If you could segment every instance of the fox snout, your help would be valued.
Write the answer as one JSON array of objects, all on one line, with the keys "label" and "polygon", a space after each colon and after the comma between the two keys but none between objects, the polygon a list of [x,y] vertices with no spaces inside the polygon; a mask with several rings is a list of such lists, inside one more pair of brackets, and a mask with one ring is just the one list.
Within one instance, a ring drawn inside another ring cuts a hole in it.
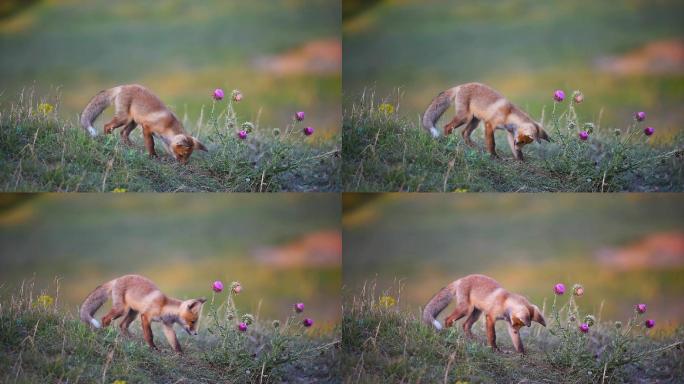
[{"label": "fox snout", "polygon": [[194,330],[192,330],[188,327],[184,327],[185,330],[189,335],[194,336],[198,335],[198,331]]}]

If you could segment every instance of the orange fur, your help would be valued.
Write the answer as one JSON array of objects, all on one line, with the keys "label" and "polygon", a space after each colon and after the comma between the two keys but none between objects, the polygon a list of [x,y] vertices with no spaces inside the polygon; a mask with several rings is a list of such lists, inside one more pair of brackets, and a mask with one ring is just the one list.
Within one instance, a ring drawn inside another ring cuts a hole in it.
[{"label": "orange fur", "polygon": [[494,133],[497,128],[507,131],[509,145],[516,159],[523,160],[522,147],[534,141],[549,140],[548,136],[540,124],[532,119],[523,111],[513,104],[491,87],[480,83],[468,83],[454,87],[442,92],[433,100],[424,113],[422,123],[425,129],[431,132],[435,137],[439,135],[439,131],[435,126],[436,122],[449,106],[454,105],[456,113],[453,119],[444,126],[444,134],[449,136],[458,126],[466,125],[462,132],[463,140],[470,146],[476,146],[470,137],[481,121],[485,124],[485,141],[487,149],[493,157],[498,157],[495,148]]},{"label": "orange fur", "polygon": [[181,122],[177,118],[156,95],[143,86],[134,84],[114,87],[100,92],[88,103],[81,115],[81,125],[94,136],[98,133],[92,126],[94,121],[109,105],[113,104],[115,108],[114,118],[104,125],[104,133],[111,134],[116,128],[123,127],[120,133],[122,140],[125,144],[130,145],[129,135],[139,124],[142,128],[146,148],[150,156],[157,156],[154,147],[154,137],[158,138],[170,154],[181,163],[186,164],[194,149],[207,151],[206,147],[198,140],[186,133]]},{"label": "orange fur", "polygon": [[488,343],[492,348],[497,349],[494,324],[498,320],[506,320],[510,337],[517,351],[524,354],[524,349],[518,330],[523,326],[529,327],[534,320],[545,327],[545,320],[537,307],[529,302],[525,297],[505,290],[493,279],[484,275],[467,275],[451,283],[437,293],[426,305],[423,314],[423,321],[441,330],[441,326],[435,317],[448,306],[451,301],[456,301],[456,308],[445,320],[445,327],[451,327],[459,319],[466,317],[466,321],[463,324],[463,330],[468,336],[472,336],[471,327],[479,318],[481,314],[485,313]]},{"label": "orange fur", "polygon": [[196,335],[202,304],[207,300],[203,298],[198,299],[180,300],[164,295],[153,282],[143,276],[135,275],[126,275],[110,281],[96,288],[85,300],[81,306],[80,311],[81,320],[99,329],[100,323],[92,317],[98,309],[110,298],[112,299],[112,308],[102,319],[101,325],[106,327],[115,319],[125,316],[118,325],[122,334],[129,336],[128,327],[136,318],[140,314],[143,333],[145,339],[151,348],[156,349],[151,328],[151,322],[162,322],[164,333],[169,343],[177,352],[181,353],[181,349],[173,329],[173,324],[178,323],[188,334]]}]

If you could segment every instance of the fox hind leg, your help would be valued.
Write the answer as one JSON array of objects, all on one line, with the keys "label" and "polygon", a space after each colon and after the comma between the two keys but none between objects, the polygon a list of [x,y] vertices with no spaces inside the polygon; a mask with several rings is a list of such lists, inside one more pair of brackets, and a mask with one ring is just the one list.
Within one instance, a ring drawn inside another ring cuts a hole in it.
[{"label": "fox hind leg", "polygon": [[469,117],[468,113],[464,110],[459,111],[457,108],[456,114],[452,120],[444,126],[444,131],[445,135],[451,134],[453,130],[466,123],[470,120],[470,115]]},{"label": "fox hind leg", "polygon": [[445,327],[449,327],[453,326],[454,322],[458,321],[458,320],[467,315],[469,310],[468,305],[464,304],[459,304],[454,310],[445,320]]},{"label": "fox hind leg", "polygon": [[473,325],[479,318],[482,312],[478,309],[474,307],[470,314],[466,320],[463,324],[463,328],[464,332],[468,337],[472,338],[474,337],[472,333],[471,329]]},{"label": "fox hind leg", "polygon": [[126,125],[120,132],[120,135],[122,140],[124,144],[128,145],[132,145],[132,143],[129,138],[130,133],[137,127],[137,123],[134,121],[132,121]]},{"label": "fox hind leg", "polygon": [[128,117],[119,114],[115,114],[113,118],[107,123],[104,126],[104,131],[107,135],[108,134],[112,133],[114,129],[118,128],[127,124],[131,121]]},{"label": "fox hind leg", "polygon": [[461,133],[465,143],[469,146],[472,147],[476,147],[475,143],[472,141],[471,137],[470,137],[472,133],[478,126],[480,122],[480,120],[474,117],[468,122],[468,123]]},{"label": "fox hind leg", "polygon": [[138,312],[130,308],[124,317],[119,324],[120,332],[126,336],[131,336],[131,335],[128,329],[131,323],[137,318]]},{"label": "fox hind leg", "polygon": [[444,126],[444,131],[445,135],[450,135],[453,131],[453,130],[466,123],[466,120],[462,119],[457,116]]},{"label": "fox hind leg", "polygon": [[113,306],[111,310],[102,318],[102,326],[105,327],[109,326],[110,322],[122,316],[125,312],[125,308],[124,308],[120,306]]},{"label": "fox hind leg", "polygon": [[124,295],[121,287],[115,284],[112,290],[112,306],[110,310],[102,319],[102,323],[103,327],[107,327],[112,321],[122,316],[127,312],[127,308],[124,302]]}]

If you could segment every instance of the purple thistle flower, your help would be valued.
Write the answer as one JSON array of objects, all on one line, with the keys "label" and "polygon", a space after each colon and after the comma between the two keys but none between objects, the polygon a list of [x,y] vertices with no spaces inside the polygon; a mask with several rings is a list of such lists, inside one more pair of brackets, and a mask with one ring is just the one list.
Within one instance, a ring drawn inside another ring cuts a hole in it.
[{"label": "purple thistle flower", "polygon": [[304,303],[299,302],[301,303],[296,303],[294,306],[295,311],[298,313],[300,313],[304,311]]},{"label": "purple thistle flower", "polygon": [[645,313],[647,309],[647,305],[645,304],[638,304],[635,306],[635,310],[640,314],[641,314]]},{"label": "purple thistle flower", "polygon": [[579,326],[579,330],[583,333],[587,333],[589,330],[589,325],[587,323],[583,323]]},{"label": "purple thistle flower", "polygon": [[305,113],[302,111],[298,112],[296,112],[295,117],[297,121],[303,121],[305,117]]},{"label": "purple thistle flower", "polygon": [[248,134],[247,132],[248,131],[242,130],[238,132],[238,137],[243,140],[246,139]]},{"label": "purple thistle flower", "polygon": [[303,129],[303,133],[307,136],[309,136],[313,134],[314,132],[314,128],[310,127],[307,127]]},{"label": "purple thistle flower", "polygon": [[644,325],[649,329],[654,327],[655,325],[655,320],[651,319],[649,319],[645,321]]},{"label": "purple thistle flower", "polygon": [[313,324],[314,323],[312,319],[309,318],[305,318],[302,323],[306,327],[311,327]]},{"label": "purple thistle flower", "polygon": [[247,331],[248,327],[248,325],[246,323],[242,322],[238,324],[238,330],[242,332],[243,332]]},{"label": "purple thistle flower", "polygon": [[556,90],[553,97],[556,102],[561,102],[564,100],[565,96],[564,91],[560,90]]},{"label": "purple thistle flower", "polygon": [[214,281],[212,285],[212,288],[214,292],[219,293],[223,290],[223,284],[221,281],[217,280],[218,281]]},{"label": "purple thistle flower", "polygon": [[578,90],[573,93],[573,99],[576,104],[578,104],[582,103],[584,99],[584,95],[579,91]]},{"label": "purple thistle flower", "polygon": [[645,120],[646,116],[646,114],[647,113],[639,111],[641,112],[636,112],[634,116],[635,119],[640,122]]},{"label": "purple thistle flower", "polygon": [[231,284],[231,289],[233,293],[238,294],[241,292],[242,288],[241,284],[238,282],[233,282],[232,286]]},{"label": "purple thistle flower", "polygon": [[213,93],[213,97],[214,99],[219,101],[223,99],[224,97],[224,91],[220,88],[216,88]]},{"label": "purple thistle flower", "polygon": [[654,132],[656,130],[652,127],[646,127],[644,130],[644,134],[647,136],[651,136]]},{"label": "purple thistle flower", "polygon": [[564,284],[560,283],[559,283],[554,286],[554,293],[557,295],[563,295],[565,291],[565,287]]},{"label": "purple thistle flower", "polygon": [[586,131],[581,131],[580,130],[579,135],[580,140],[585,141],[589,138],[589,133]]}]

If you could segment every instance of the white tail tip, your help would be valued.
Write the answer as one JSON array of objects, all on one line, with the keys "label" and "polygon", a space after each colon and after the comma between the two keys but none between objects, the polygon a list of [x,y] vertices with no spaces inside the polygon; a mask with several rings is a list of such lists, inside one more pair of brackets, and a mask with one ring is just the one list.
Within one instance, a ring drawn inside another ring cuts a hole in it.
[{"label": "white tail tip", "polygon": [[101,328],[101,325],[99,321],[93,318],[92,317],[90,321],[92,325],[96,328]]},{"label": "white tail tip", "polygon": [[443,328],[443,327],[439,321],[435,319],[433,319],[432,323],[437,330],[442,330]]},{"label": "white tail tip", "polygon": [[438,138],[440,135],[440,133],[438,129],[434,127],[431,127],[430,129],[431,135],[432,133],[433,138]]},{"label": "white tail tip", "polygon": [[89,125],[87,129],[91,136],[93,137],[97,136],[97,131],[94,127],[90,126]]}]

